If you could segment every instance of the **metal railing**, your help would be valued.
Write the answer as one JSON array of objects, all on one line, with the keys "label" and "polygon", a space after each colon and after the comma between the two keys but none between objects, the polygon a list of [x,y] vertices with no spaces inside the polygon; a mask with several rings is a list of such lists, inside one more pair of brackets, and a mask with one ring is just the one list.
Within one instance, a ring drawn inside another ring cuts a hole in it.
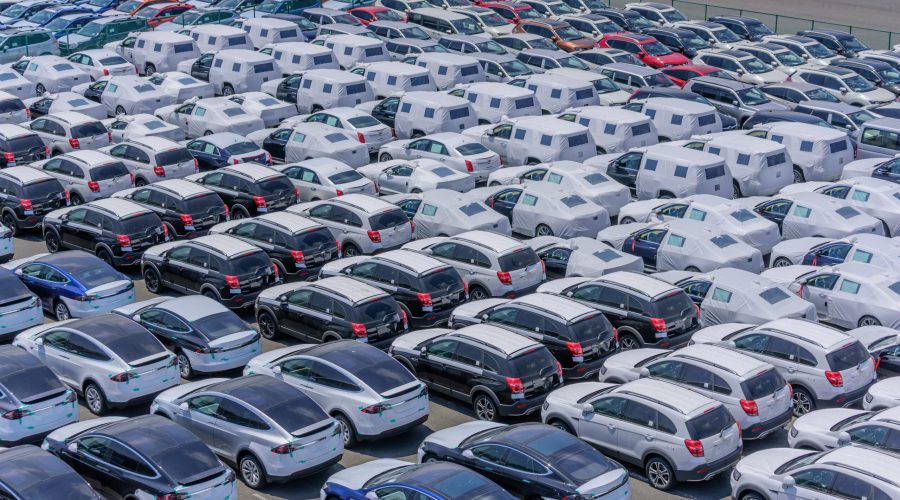
[{"label": "metal railing", "polygon": [[[836,23],[833,23],[743,9],[730,8],[683,0],[662,0],[683,12],[690,19],[704,20],[717,15],[735,15],[753,17],[765,23],[777,33],[794,34],[799,31],[810,29],[834,29],[848,32],[873,49],[891,49],[895,43],[900,44],[900,32],[894,32]],[[611,6],[620,7],[637,0],[608,0]]]}]

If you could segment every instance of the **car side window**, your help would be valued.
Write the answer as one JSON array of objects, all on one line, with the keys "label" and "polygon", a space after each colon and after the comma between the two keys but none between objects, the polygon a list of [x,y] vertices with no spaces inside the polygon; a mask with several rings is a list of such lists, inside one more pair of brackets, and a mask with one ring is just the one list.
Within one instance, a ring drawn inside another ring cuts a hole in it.
[{"label": "car side window", "polygon": [[510,449],[503,461],[504,465],[509,468],[528,474],[542,474],[546,472],[546,469],[532,458],[517,450]]},{"label": "car side window", "polygon": [[454,259],[455,250],[458,245],[452,242],[448,242],[444,243],[441,243],[434,246],[430,249],[432,255],[449,259]]},{"label": "car side window", "polygon": [[672,380],[679,380],[684,364],[682,362],[670,360],[660,361],[647,367],[650,374],[650,376]]},{"label": "car side window", "polygon": [[615,418],[621,418],[625,411],[628,400],[618,397],[613,396],[596,400],[592,404],[595,413]]},{"label": "car side window", "polygon": [[471,448],[472,453],[478,458],[484,461],[500,465],[502,465],[509,448],[501,446],[487,444]]},{"label": "car side window", "polygon": [[750,334],[737,339],[735,339],[735,348],[746,350],[753,352],[761,353],[765,352],[769,339],[769,335],[759,334]]},{"label": "car side window", "polygon": [[794,343],[775,336],[770,338],[765,350],[765,354],[777,358],[790,361],[796,361],[798,358],[798,346]]},{"label": "car side window", "polygon": [[225,421],[235,425],[257,429],[269,429],[268,425],[264,423],[261,419],[248,408],[241,404],[226,398],[222,398],[217,409],[217,417]]},{"label": "car side window", "polygon": [[77,442],[79,450],[102,461],[106,461],[109,454],[112,441],[108,438],[97,436],[89,436],[79,439]]},{"label": "car side window", "polygon": [[483,351],[475,346],[463,343],[459,343],[454,355],[454,360],[460,363],[478,368],[483,367]]},{"label": "car side window", "polygon": [[809,279],[806,283],[809,287],[831,290],[833,289],[837,281],[839,276],[836,274],[822,274]]},{"label": "car side window", "polygon": [[310,375],[311,381],[320,385],[340,390],[351,391],[359,390],[359,387],[348,378],[336,369],[323,363],[313,361]]},{"label": "car side window", "polygon": [[448,359],[452,359],[459,345],[459,342],[455,340],[439,340],[432,343],[426,348],[427,353],[431,356]]},{"label": "car side window", "polygon": [[830,487],[834,481],[836,473],[833,471],[821,469],[809,469],[797,472],[792,475],[795,480],[796,486],[820,492],[828,493]]},{"label": "car side window", "polygon": [[217,418],[217,411],[220,404],[221,404],[222,398],[210,395],[203,395],[190,399],[188,402],[189,409],[198,413],[212,417]]},{"label": "car side window", "polygon": [[623,419],[641,426],[655,429],[658,411],[644,404],[633,401],[628,401],[625,412],[623,414]]},{"label": "car side window", "polygon": [[154,476],[155,473],[146,462],[133,452],[121,444],[114,441],[109,441],[106,462],[110,464],[130,472],[144,476]]}]

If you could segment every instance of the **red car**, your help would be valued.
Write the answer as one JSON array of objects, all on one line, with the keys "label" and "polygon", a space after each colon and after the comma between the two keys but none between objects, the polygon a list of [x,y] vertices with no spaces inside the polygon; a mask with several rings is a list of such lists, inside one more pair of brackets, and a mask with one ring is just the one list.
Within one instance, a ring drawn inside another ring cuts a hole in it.
[{"label": "red car", "polygon": [[171,21],[177,16],[194,7],[192,5],[181,3],[158,3],[145,6],[136,12],[133,17],[143,18],[147,20],[149,27],[154,28],[163,23]]},{"label": "red car", "polygon": [[373,6],[359,7],[347,10],[347,12],[359,19],[362,24],[367,26],[370,23],[376,21],[391,21],[406,22],[406,16],[395,11],[382,6],[372,5]]},{"label": "red car", "polygon": [[530,6],[526,4],[516,2],[498,1],[491,1],[475,0],[475,5],[489,8],[493,10],[502,17],[512,24],[517,24],[523,20],[530,19],[542,18],[544,17]]},{"label": "red car", "polygon": [[682,54],[674,52],[651,36],[638,34],[624,33],[610,33],[603,36],[598,43],[599,47],[620,49],[633,54],[650,67],[657,68],[690,64],[690,60]]},{"label": "red car", "polygon": [[661,70],[672,82],[681,87],[684,87],[688,80],[702,76],[709,76],[733,80],[734,78],[723,70],[712,66],[704,65],[697,65],[689,64],[687,65],[668,67]]}]

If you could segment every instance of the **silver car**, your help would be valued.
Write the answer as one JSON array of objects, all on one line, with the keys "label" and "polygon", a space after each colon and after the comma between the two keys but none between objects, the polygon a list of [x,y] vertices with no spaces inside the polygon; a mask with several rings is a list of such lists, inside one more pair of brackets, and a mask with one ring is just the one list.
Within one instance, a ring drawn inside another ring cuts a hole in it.
[{"label": "silver car", "polygon": [[435,134],[428,135],[415,139],[394,141],[381,147],[378,157],[381,163],[395,159],[433,159],[441,162],[455,170],[473,175],[477,182],[484,182],[492,172],[500,168],[501,164],[500,155],[489,150],[472,138],[461,134],[449,132],[443,132]]},{"label": "silver car", "polygon": [[839,200],[843,200],[858,210],[878,219],[882,222],[885,236],[900,236],[900,185],[889,180],[870,177],[861,177],[846,179],[832,183],[822,182],[809,182],[787,186],[782,189],[781,193],[804,192],[814,192],[823,194]]},{"label": "silver car", "polygon": [[47,365],[63,382],[83,394],[88,409],[96,415],[104,414],[109,408],[130,405],[145,399],[153,394],[177,385],[180,381],[176,356],[170,352],[148,331],[136,322],[118,315],[105,314],[89,318],[63,321],[35,327],[18,334],[12,344],[26,350]]},{"label": "silver car", "polygon": [[265,93],[256,91],[233,95],[227,99],[240,105],[244,111],[251,115],[256,116],[262,119],[265,127],[272,127],[277,125],[283,120],[296,115],[296,107],[292,104],[278,100]]},{"label": "silver car", "polygon": [[62,92],[71,90],[76,85],[89,82],[90,76],[85,72],[77,68],[68,60],[58,56],[49,55],[21,59],[12,65],[17,70],[21,69],[22,76],[31,82],[37,95],[42,95],[47,92]]},{"label": "silver car", "polygon": [[141,113],[134,115],[119,115],[112,119],[104,120],[104,122],[113,136],[113,142],[117,143],[127,140],[136,138],[153,136],[167,138],[174,141],[181,141],[185,140],[186,136],[183,130],[177,126],[161,121],[158,117],[145,113]]},{"label": "silver car", "polygon": [[144,113],[151,113],[163,106],[168,106],[175,103],[175,97],[160,90],[143,78],[135,75],[127,76],[111,76],[100,79],[93,83],[74,86],[72,90],[99,102],[104,105],[109,116]]},{"label": "silver car", "polygon": [[413,428],[425,422],[429,414],[428,389],[403,365],[378,348],[352,340],[345,340],[316,345],[303,345],[272,350],[253,359],[244,370],[244,375],[261,374],[282,380],[300,388],[339,423],[344,447],[350,448],[359,441],[385,439]]},{"label": "silver car", "polygon": [[791,448],[804,449],[827,450],[843,446],[850,443],[882,449],[889,452],[900,453],[900,406],[880,411],[870,411],[855,409],[824,409],[813,412],[796,419],[791,426],[788,436],[788,444]]},{"label": "silver car", "polygon": [[[101,120],[107,118],[107,111],[103,104],[86,99],[83,95],[75,92],[61,92],[57,93],[46,93],[38,97],[24,99],[23,104],[29,109],[28,117],[11,122],[14,123],[20,123],[29,120],[31,112],[38,111],[42,114],[55,114],[68,111],[80,113]],[[25,109],[22,109],[22,113],[25,114]]]},{"label": "silver car", "polygon": [[165,138],[152,136],[136,137],[129,140],[101,150],[122,161],[134,175],[134,186],[140,187],[155,182],[173,179],[180,179],[199,172],[198,162],[183,145]]},{"label": "silver car", "polygon": [[92,117],[76,112],[67,111],[44,116],[22,124],[22,126],[29,129],[38,135],[49,150],[51,156],[69,152],[80,149],[98,149],[112,144],[112,135],[100,121]]},{"label": "silver car", "polygon": [[507,236],[511,235],[509,219],[481,202],[472,199],[468,195],[445,189],[437,189],[419,193],[412,193],[404,195],[389,195],[381,198],[400,207],[411,219],[415,226],[413,233],[414,239],[451,236],[474,230],[483,230]]},{"label": "silver car", "polygon": [[870,387],[863,399],[863,408],[867,410],[880,410],[900,406],[900,377],[890,377],[877,382]]},{"label": "silver car", "polygon": [[383,195],[410,193],[420,193],[431,190],[440,189],[446,189],[465,193],[475,188],[475,181],[474,176],[451,169],[439,161],[428,159],[418,160],[393,160],[385,162],[371,163],[356,170],[361,174],[374,182],[377,192]]},{"label": "silver car", "polygon": [[852,70],[843,67],[830,66],[820,69],[800,69],[790,78],[821,86],[841,101],[848,104],[859,106],[890,103],[896,99],[895,95],[887,89],[877,87]]},{"label": "silver car", "polygon": [[286,383],[260,374],[232,379],[215,378],[181,385],[163,392],[156,397],[151,406],[151,413],[163,416],[183,426],[194,433],[215,453],[227,461],[236,465],[242,479],[250,488],[261,489],[271,482],[280,482],[317,473],[330,467],[341,459],[344,450],[340,427],[320,406],[301,390]]},{"label": "silver car", "polygon": [[[303,117],[297,117],[298,120],[302,118],[302,122],[320,123],[356,133],[359,142],[366,145],[370,154],[376,154],[381,147],[395,139],[391,128],[375,119],[372,115],[356,108],[346,107],[332,107],[326,111],[322,111]],[[286,126],[291,123],[293,119],[288,119],[281,125]]]},{"label": "silver car", "polygon": [[34,168],[40,169],[58,179],[69,194],[71,204],[76,205],[108,197],[118,191],[134,187],[134,175],[121,160],[108,154],[97,151],[84,150],[86,151],[73,151],[47,160],[43,160],[30,164]]},{"label": "silver car", "polygon": [[182,102],[192,98],[210,98],[214,96],[215,89],[212,83],[198,80],[186,73],[175,71],[170,72],[156,73],[148,78],[148,81],[164,92],[175,97],[177,102]]},{"label": "silver car", "polygon": [[642,272],[644,266],[641,258],[614,249],[595,239],[587,237],[578,237],[566,239],[555,236],[538,236],[525,242],[534,249],[545,264],[548,278],[567,277],[598,277],[612,272],[623,271]]},{"label": "silver car", "polygon": [[309,200],[314,201],[332,198],[352,193],[358,193],[374,196],[378,193],[374,183],[346,164],[340,161],[325,157],[320,157],[296,163],[274,165],[272,168],[287,175],[298,192],[299,200]]},{"label": "silver car", "polygon": [[263,118],[246,113],[241,105],[224,97],[202,99],[192,98],[180,104],[163,105],[155,109],[154,115],[166,122],[179,126],[186,134],[189,139],[223,132],[230,132],[245,136],[253,131],[259,130],[264,128]]},{"label": "silver car", "polygon": [[104,49],[93,49],[78,52],[67,57],[68,60],[77,68],[89,74],[92,80],[98,80],[106,76],[131,75],[136,75],[137,73],[135,66],[127,61],[115,52]]},{"label": "silver car", "polygon": [[370,157],[367,146],[358,140],[358,135],[339,128],[327,126],[317,123],[305,123],[301,122],[288,127],[283,127],[276,129],[262,129],[247,134],[247,138],[262,147],[267,143],[272,143],[281,147],[272,148],[276,160],[287,162],[296,162],[309,160],[314,158],[325,157],[340,161],[354,168],[363,166],[368,163]]},{"label": "silver car", "polygon": [[874,265],[891,273],[900,273],[900,260],[896,256],[900,255],[900,240],[873,234],[861,233],[838,239],[815,237],[808,237],[785,240],[774,246],[770,257],[771,267],[785,267],[793,265],[830,265],[846,262],[855,262]]}]

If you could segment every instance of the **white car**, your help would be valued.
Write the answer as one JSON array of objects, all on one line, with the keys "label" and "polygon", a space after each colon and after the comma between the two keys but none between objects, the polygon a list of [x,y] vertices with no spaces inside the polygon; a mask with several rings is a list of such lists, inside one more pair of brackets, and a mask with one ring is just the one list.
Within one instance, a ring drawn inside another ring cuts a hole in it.
[{"label": "white car", "polygon": [[241,105],[223,97],[202,99],[192,98],[181,104],[166,105],[155,110],[154,115],[167,122],[176,125],[185,131],[187,138],[194,138],[224,132],[229,132],[244,136],[264,128],[263,119],[244,111]]},{"label": "white car", "polygon": [[182,102],[192,98],[210,98],[215,96],[215,89],[213,84],[199,80],[183,72],[174,71],[172,72],[156,73],[148,78],[148,81],[164,92],[175,97],[177,102]]},{"label": "white car", "polygon": [[159,90],[153,85],[144,79],[135,75],[121,76],[105,77],[93,83],[74,86],[73,91],[83,94],[86,98],[97,101],[104,105],[109,116],[144,113],[151,113],[162,107],[171,105],[175,103],[174,97]]},{"label": "white car", "polygon": [[801,192],[813,192],[823,194],[843,201],[863,212],[882,221],[885,236],[900,236],[900,185],[889,180],[869,177],[846,178],[836,182],[808,182],[789,185],[782,189],[780,193],[787,194]]},{"label": "white car", "polygon": [[772,197],[751,197],[734,200],[735,203],[764,217],[778,224],[784,239],[790,239],[811,236],[839,238],[861,233],[884,234],[884,228],[881,221],[854,208],[847,202],[817,193],[800,192]]},{"label": "white car", "polygon": [[90,81],[90,76],[82,70],[76,67],[68,60],[58,56],[46,55],[21,60],[14,65],[16,69],[21,68],[22,76],[32,83],[35,93],[40,96],[46,92],[62,92],[71,90],[75,86]]},{"label": "white car", "polygon": [[847,262],[855,262],[874,265],[890,273],[900,273],[900,240],[873,234],[862,233],[838,239],[815,237],[808,237],[785,240],[774,246],[770,257],[771,267],[784,267],[794,265],[808,265],[815,266],[832,265]]},{"label": "white car", "polygon": [[296,163],[273,165],[272,168],[285,174],[291,181],[298,193],[298,202],[328,199],[346,194],[358,193],[374,196],[378,193],[373,182],[362,175],[350,166],[340,161],[325,157],[320,157]]},{"label": "white car", "polygon": [[615,249],[595,239],[587,237],[577,237],[566,239],[555,236],[538,236],[524,242],[531,246],[545,264],[546,271],[548,278],[579,277],[597,277],[617,271],[629,271],[639,273],[643,272],[644,266],[641,258]]},{"label": "white car", "polygon": [[0,90],[16,96],[21,99],[24,99],[35,96],[35,87],[29,81],[16,71],[8,67],[0,67]]},{"label": "white car", "polygon": [[381,146],[394,140],[394,134],[391,128],[375,119],[372,115],[359,109],[347,107],[333,107],[323,111],[319,111],[308,116],[285,120],[284,125],[301,120],[305,122],[320,123],[331,126],[344,129],[350,132],[355,132],[360,142],[366,144],[370,154],[376,154]]},{"label": "white car", "polygon": [[113,138],[113,142],[117,143],[135,138],[150,136],[162,137],[175,141],[182,141],[186,139],[184,131],[177,126],[163,121],[150,114],[141,113],[129,115],[123,115],[103,121]]},{"label": "white car", "polygon": [[244,111],[251,115],[257,116],[263,120],[265,127],[275,127],[285,119],[296,115],[296,107],[292,104],[280,101],[265,93],[256,91],[258,92],[247,92],[230,96],[229,100],[240,105]]},{"label": "white car", "polygon": [[24,100],[25,105],[33,115],[42,114],[49,114],[67,111],[74,111],[101,120],[107,118],[107,112],[105,107],[100,103],[89,100],[79,93],[67,91],[58,93],[45,93],[39,97],[29,98]]},{"label": "white car", "polygon": [[354,168],[360,167],[368,163],[369,159],[368,151],[365,145],[359,142],[357,136],[342,129],[313,123],[299,123],[289,128],[267,129],[258,130],[248,134],[247,138],[261,146],[268,145],[278,145],[272,149],[274,159],[287,162],[305,161],[313,158],[326,157],[340,161]]},{"label": "white car", "polygon": [[477,181],[486,181],[490,174],[501,167],[500,156],[474,140],[461,134],[449,132],[443,132],[414,139],[393,141],[381,147],[378,156],[379,161],[384,162],[394,159],[406,159],[410,160],[423,158],[438,160],[456,171],[471,173]]},{"label": "white car", "polygon": [[135,67],[115,52],[103,49],[95,49],[78,52],[69,56],[68,59],[75,67],[89,74],[92,81],[98,80],[107,76],[132,76],[137,74]]},{"label": "white car", "polygon": [[843,446],[850,443],[877,448],[896,453],[900,452],[900,414],[900,405],[881,411],[870,411],[846,408],[823,409],[812,412],[800,417],[793,422],[788,433],[788,444],[791,448],[804,449],[827,450]]},{"label": "white car", "polygon": [[882,157],[870,158],[857,160],[847,163],[844,168],[841,175],[841,179],[851,179],[857,177],[873,177],[891,180],[900,180],[900,152],[892,158],[886,159]]},{"label": "white car", "polygon": [[878,410],[900,406],[900,377],[890,377],[877,382],[871,386],[863,399],[863,408],[867,410]]},{"label": "white car", "polygon": [[420,193],[435,189],[447,189],[465,193],[475,188],[475,178],[469,174],[457,171],[450,168],[440,161],[428,159],[418,160],[392,160],[385,162],[371,163],[357,169],[359,173],[373,181],[379,193],[383,195],[413,193]]}]

